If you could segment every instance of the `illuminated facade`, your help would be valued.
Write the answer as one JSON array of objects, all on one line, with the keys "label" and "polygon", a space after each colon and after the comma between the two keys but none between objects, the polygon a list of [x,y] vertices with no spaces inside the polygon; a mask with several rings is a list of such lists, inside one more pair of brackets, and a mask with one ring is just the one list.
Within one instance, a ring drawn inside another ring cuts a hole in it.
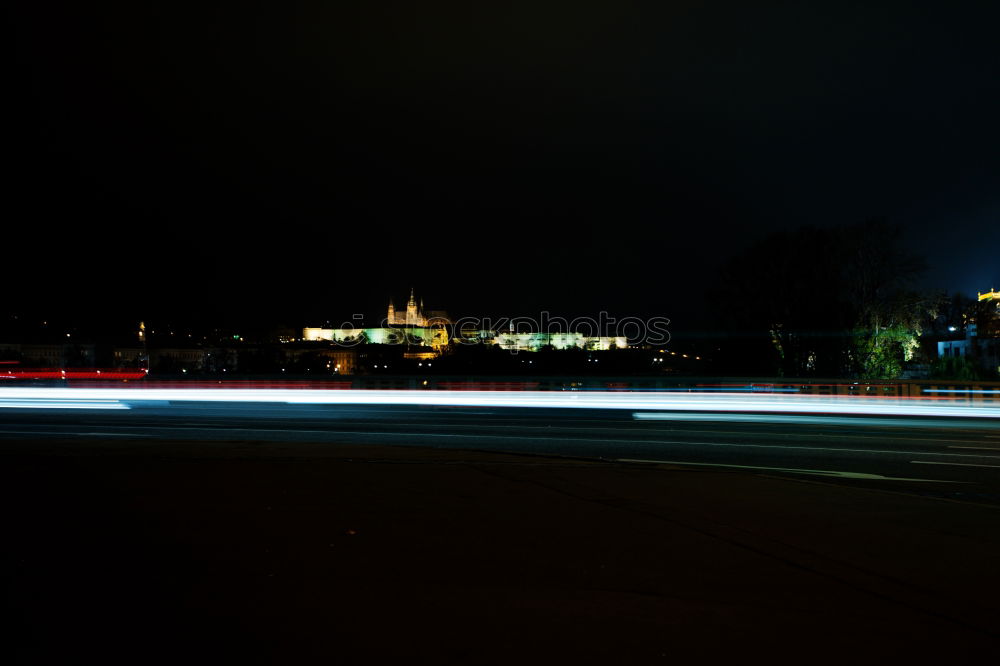
[{"label": "illuminated facade", "polygon": [[612,349],[626,349],[628,345],[627,339],[623,336],[585,336],[579,333],[555,333],[533,332],[531,333],[499,333],[492,339],[492,343],[498,345],[504,349],[522,351],[537,351],[547,347],[559,350],[577,348],[592,351],[604,351]]},{"label": "illuminated facade", "polygon": [[380,327],[376,328],[342,328],[338,329],[312,328],[304,328],[302,337],[304,341],[323,341],[336,342],[344,345],[361,344],[409,344],[419,346],[442,347],[447,346],[449,339],[448,331],[443,327],[421,327],[399,328]]},{"label": "illuminated facade", "polygon": [[[500,333],[484,331],[463,331],[462,338],[465,344],[476,343],[499,346],[504,349],[514,351],[537,351],[549,347],[559,350],[575,348],[592,351],[602,351],[628,348],[628,340],[623,336],[585,336],[579,333]],[[303,340],[336,342],[344,345],[365,344],[408,344],[412,346],[432,347],[439,351],[451,343],[447,327],[423,327],[393,328],[383,327],[362,329],[344,328],[339,329],[303,328]]]},{"label": "illuminated facade", "polygon": [[447,314],[442,311],[425,311],[422,297],[418,302],[412,288],[405,310],[397,311],[392,300],[389,300],[385,322],[385,326],[426,327],[450,323]]},{"label": "illuminated facade", "polygon": [[976,326],[978,330],[978,336],[988,338],[1000,338],[1000,292],[992,289],[988,292],[984,293],[978,293],[978,308],[976,314]]},{"label": "illuminated facade", "polygon": [[978,293],[977,307],[966,328],[965,339],[955,340],[942,340],[937,343],[939,357],[966,357],[988,372],[1000,374],[1000,292],[992,289],[985,293]]},{"label": "illuminated facade", "polygon": [[[628,348],[627,338],[623,336],[586,336],[580,333],[566,332],[502,332],[491,330],[473,330],[455,326],[445,311],[424,310],[423,299],[418,301],[412,288],[405,310],[397,310],[390,298],[384,325],[376,328],[304,328],[302,336],[303,341],[327,341],[347,346],[366,344],[406,345],[410,347],[432,347],[434,353],[440,353],[453,342],[451,334],[456,336],[454,341],[463,344],[495,345],[511,351],[538,351],[544,349],[578,349],[597,351]],[[428,352],[411,351],[415,354]]]}]

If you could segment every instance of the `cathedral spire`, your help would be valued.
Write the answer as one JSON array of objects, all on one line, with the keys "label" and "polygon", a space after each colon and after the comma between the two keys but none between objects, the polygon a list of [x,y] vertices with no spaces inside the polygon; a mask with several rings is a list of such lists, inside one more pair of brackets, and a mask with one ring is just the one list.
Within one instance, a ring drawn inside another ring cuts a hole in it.
[{"label": "cathedral spire", "polygon": [[411,291],[409,299],[406,306],[405,325],[410,326],[419,326],[419,317],[413,288],[411,286]]}]

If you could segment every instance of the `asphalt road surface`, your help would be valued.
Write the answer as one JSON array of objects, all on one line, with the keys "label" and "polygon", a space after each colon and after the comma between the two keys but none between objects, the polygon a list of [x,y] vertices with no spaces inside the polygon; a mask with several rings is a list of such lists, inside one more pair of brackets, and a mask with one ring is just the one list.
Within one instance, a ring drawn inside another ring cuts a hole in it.
[{"label": "asphalt road surface", "polygon": [[311,404],[169,401],[94,402],[67,397],[7,400],[0,409],[0,521],[4,526],[0,582],[8,622],[10,664],[165,663],[651,663],[995,663],[1000,646],[997,565],[1000,560],[1000,433],[996,418],[897,414],[780,413],[496,406]]},{"label": "asphalt road surface", "polygon": [[311,405],[268,403],[137,402],[128,410],[9,408],[0,410],[0,438],[26,440],[37,438],[118,438],[142,441],[161,439],[213,441],[310,442],[323,446],[368,444],[474,450],[726,469],[825,479],[988,503],[1000,503],[1000,419],[979,419],[891,416],[801,414],[752,414],[498,407]]}]

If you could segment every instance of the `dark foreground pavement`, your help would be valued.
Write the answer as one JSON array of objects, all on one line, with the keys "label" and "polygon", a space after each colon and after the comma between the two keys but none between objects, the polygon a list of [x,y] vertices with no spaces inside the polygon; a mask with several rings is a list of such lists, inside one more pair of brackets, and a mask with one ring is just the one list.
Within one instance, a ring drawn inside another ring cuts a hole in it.
[{"label": "dark foreground pavement", "polygon": [[709,663],[734,659],[789,663],[994,663],[1000,651],[1000,508],[829,483],[723,471],[604,463],[459,451],[305,443],[106,441],[0,441],[3,592],[10,616],[5,650],[16,663],[373,663],[391,659],[397,663]]}]

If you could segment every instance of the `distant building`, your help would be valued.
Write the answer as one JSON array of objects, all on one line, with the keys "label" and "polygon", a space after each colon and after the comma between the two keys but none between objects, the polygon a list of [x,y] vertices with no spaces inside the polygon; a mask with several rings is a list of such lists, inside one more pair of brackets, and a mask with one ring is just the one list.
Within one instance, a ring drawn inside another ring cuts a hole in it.
[{"label": "distant building", "polygon": [[[547,347],[559,350],[576,348],[593,351],[628,348],[628,339],[623,336],[588,336],[572,332],[503,332],[491,330],[474,330],[455,326],[445,311],[425,310],[422,298],[418,301],[412,289],[404,311],[397,311],[391,299],[388,305],[385,326],[373,328],[303,328],[303,341],[330,341],[346,346],[372,344],[405,345],[409,348],[418,347],[430,347],[439,354],[454,341],[469,344],[495,345],[513,351],[537,351]],[[429,352],[412,349],[408,354],[414,358],[428,357]]]},{"label": "distant building", "polygon": [[439,326],[451,323],[445,311],[425,311],[422,297],[418,302],[415,297],[414,291],[411,287],[411,292],[404,311],[397,311],[392,300],[389,301],[385,323],[389,327],[403,326],[408,327],[418,327],[423,328],[433,326]]},{"label": "distant building", "polygon": [[0,345],[0,351],[4,355],[18,360],[21,365],[27,367],[45,368],[90,367],[95,366],[96,346],[92,344],[59,343],[55,344],[32,344],[6,343]]},{"label": "distant building", "polygon": [[986,338],[1000,338],[1000,292],[993,289],[985,293],[977,293],[978,297],[976,316],[975,314],[978,336]]},{"label": "distant building", "polygon": [[[969,355],[972,334],[968,338],[961,340],[953,340],[939,341],[937,344],[937,353],[938,357],[961,357]],[[971,328],[974,329],[973,325]]]},{"label": "distant building", "polygon": [[[484,330],[469,331],[464,329],[459,335],[464,344],[474,344],[495,345],[511,351],[537,351],[548,346],[558,350],[576,348],[593,351],[600,351],[628,348],[628,340],[623,336],[585,336],[579,333],[546,333],[542,332],[520,333],[497,332]],[[327,341],[349,346],[360,344],[376,344],[407,345],[413,347],[430,347],[440,352],[452,342],[447,327],[423,328],[384,328],[345,329],[304,328],[303,341]]]},{"label": "distant building", "polygon": [[213,350],[216,355],[213,359],[213,352],[196,347],[184,347],[180,348],[156,348],[148,350],[149,366],[152,371],[161,373],[198,372],[205,370],[220,370],[229,367],[226,350]]},{"label": "distant building", "polygon": [[348,349],[337,349],[329,352],[327,356],[328,360],[328,369],[330,369],[336,374],[349,375],[355,373],[357,368],[357,354],[354,350]]},{"label": "distant building", "polygon": [[115,368],[137,368],[142,366],[146,358],[146,354],[142,348],[134,347],[115,347],[113,350],[113,364]]},{"label": "distant building", "polygon": [[315,370],[319,372],[326,370],[332,374],[347,375],[355,374],[357,367],[357,353],[355,349],[333,347],[317,348],[313,345],[303,344],[283,345],[283,359],[286,364],[294,366],[298,365],[307,371]]},{"label": "distant building", "polygon": [[992,289],[986,293],[978,293],[978,297],[975,312],[966,326],[964,339],[938,341],[937,346],[938,358],[957,357],[965,357],[986,371],[1000,373],[1000,293]]},{"label": "distant building", "polygon": [[343,347],[361,344],[409,344],[413,346],[446,347],[450,342],[448,329],[444,327],[429,328],[425,327],[399,328],[380,327],[376,328],[303,328],[302,339],[307,342],[326,341],[340,343]]},{"label": "distant building", "polygon": [[491,342],[505,349],[523,351],[537,351],[545,347],[561,350],[575,348],[593,351],[603,351],[613,349],[624,349],[628,347],[627,339],[622,336],[585,336],[579,333],[555,333],[534,332],[530,333],[497,333]]}]

